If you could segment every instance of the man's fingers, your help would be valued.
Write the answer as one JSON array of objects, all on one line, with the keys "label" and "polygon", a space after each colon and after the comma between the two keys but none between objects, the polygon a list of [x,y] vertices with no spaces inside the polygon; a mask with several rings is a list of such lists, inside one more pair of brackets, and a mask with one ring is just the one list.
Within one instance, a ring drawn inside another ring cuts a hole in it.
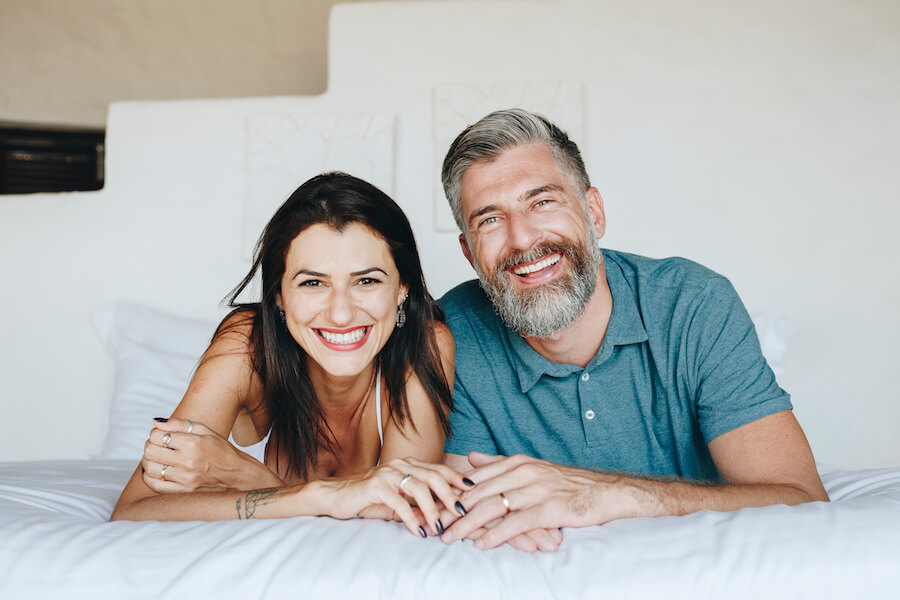
[{"label": "man's fingers", "polygon": [[500,495],[496,494],[483,499],[468,509],[467,515],[455,521],[441,538],[444,542],[448,543],[469,537],[478,529],[484,527],[494,520],[504,516],[508,512]]},{"label": "man's fingers", "polygon": [[[562,535],[557,528],[546,529],[542,528],[527,531],[525,535],[535,543],[537,548],[544,552],[554,552],[558,550]],[[522,536],[516,536],[509,542],[512,546],[512,541]],[[556,532],[557,536],[553,535]]]},{"label": "man's fingers", "polygon": [[506,458],[504,455],[490,455],[479,452],[473,452],[475,451],[469,453],[468,458],[469,462],[473,467],[477,468],[485,465],[494,463]]},{"label": "man's fingers", "polygon": [[538,528],[536,511],[530,509],[516,512],[508,514],[499,524],[489,530],[475,542],[475,546],[481,549],[489,549],[494,548],[510,540],[515,537]]}]

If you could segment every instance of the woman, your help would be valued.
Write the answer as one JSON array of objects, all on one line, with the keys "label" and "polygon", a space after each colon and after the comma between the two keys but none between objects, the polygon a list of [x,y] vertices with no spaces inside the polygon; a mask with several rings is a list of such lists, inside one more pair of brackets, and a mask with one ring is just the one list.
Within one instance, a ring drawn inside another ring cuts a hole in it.
[{"label": "woman", "polygon": [[[118,501],[111,519],[154,520],[250,518],[325,515],[336,517],[400,518],[414,534],[441,534],[440,504],[458,511],[458,490],[468,489],[461,475],[439,463],[448,428],[454,358],[452,338],[439,307],[427,292],[412,231],[400,207],[374,186],[343,173],[326,173],[306,182],[281,206],[263,231],[250,272],[228,297],[233,310],[221,323],[172,419],[158,419],[146,445],[144,457]],[[250,285],[258,271],[261,275],[261,302],[240,304],[237,299]],[[229,437],[242,446],[265,447],[257,459],[226,442]]]}]

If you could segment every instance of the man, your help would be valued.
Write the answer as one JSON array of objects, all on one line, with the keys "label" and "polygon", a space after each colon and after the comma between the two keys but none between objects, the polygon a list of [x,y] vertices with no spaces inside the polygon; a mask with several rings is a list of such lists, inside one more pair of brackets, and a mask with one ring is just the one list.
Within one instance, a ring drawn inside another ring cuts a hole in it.
[{"label": "man", "polygon": [[480,281],[461,284],[441,299],[456,341],[456,373],[452,435],[445,448],[445,463],[467,474],[475,486],[461,497],[465,513],[442,537],[446,543],[471,536],[482,549],[508,542],[519,548],[554,550],[561,539],[557,528],[596,525],[620,518],[685,514],[704,509],[728,511],[744,507],[827,500],[809,445],[791,410],[792,405],[763,358],[752,322],[728,280],[685,259],[655,260],[598,248],[606,226],[601,195],[590,183],[579,150],[558,127],[539,115],[517,109],[494,112],[459,134],[444,160],[441,180],[461,232],[460,245]]}]

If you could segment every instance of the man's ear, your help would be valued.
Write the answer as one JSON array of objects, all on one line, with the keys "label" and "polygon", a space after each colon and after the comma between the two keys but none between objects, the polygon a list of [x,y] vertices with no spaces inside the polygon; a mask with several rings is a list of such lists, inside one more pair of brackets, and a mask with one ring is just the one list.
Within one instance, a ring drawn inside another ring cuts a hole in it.
[{"label": "man's ear", "polygon": [[605,235],[606,222],[602,198],[597,188],[591,187],[586,192],[586,202],[591,222],[599,240]]},{"label": "man's ear", "polygon": [[470,264],[474,269],[474,264],[472,254],[467,241],[465,234],[459,234],[459,240],[460,246],[464,255]]}]

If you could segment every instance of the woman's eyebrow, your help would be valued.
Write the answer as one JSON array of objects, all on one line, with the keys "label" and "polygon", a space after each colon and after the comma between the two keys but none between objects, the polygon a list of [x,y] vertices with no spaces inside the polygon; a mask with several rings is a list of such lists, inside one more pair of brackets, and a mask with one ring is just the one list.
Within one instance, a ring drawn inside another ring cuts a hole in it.
[{"label": "woman's eyebrow", "polygon": [[382,269],[377,267],[370,267],[370,268],[350,273],[351,277],[356,277],[360,276],[377,271],[383,274],[388,278],[388,274]]},{"label": "woman's eyebrow", "polygon": [[294,279],[301,275],[305,275],[313,277],[322,278],[329,278],[330,276],[326,274],[317,272],[311,270],[305,269],[299,269],[291,278]]},{"label": "woman's eyebrow", "polygon": [[[293,275],[292,280],[299,276],[303,275],[320,278],[330,278],[330,275],[306,269],[300,269]],[[368,274],[374,272],[381,272],[386,277],[390,276],[382,269],[378,267],[371,267],[363,270],[350,273],[350,277],[356,277]]]}]

